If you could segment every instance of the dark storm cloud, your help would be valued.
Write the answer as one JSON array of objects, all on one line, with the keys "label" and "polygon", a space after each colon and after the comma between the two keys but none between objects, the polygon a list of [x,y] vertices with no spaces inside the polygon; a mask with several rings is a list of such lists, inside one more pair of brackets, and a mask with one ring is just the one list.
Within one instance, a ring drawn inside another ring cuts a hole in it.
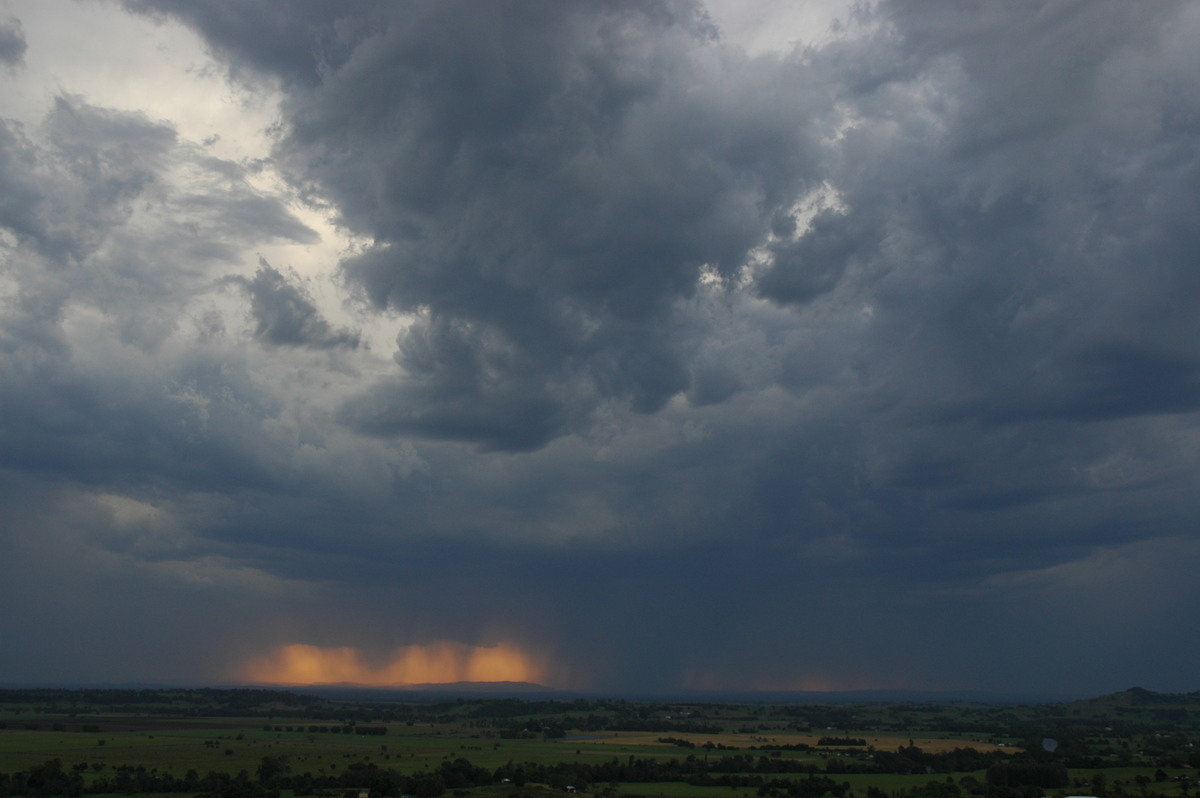
[{"label": "dark storm cloud", "polygon": [[392,436],[409,434],[444,439],[483,442],[490,448],[518,451],[538,448],[553,438],[563,423],[560,396],[570,388],[549,383],[538,371],[536,360],[494,331],[439,319],[417,325],[404,335],[397,357],[411,373],[406,382],[383,385],[345,405],[343,417],[354,427],[369,434]]},{"label": "dark storm cloud", "polygon": [[[596,686],[925,685],[1103,690],[1151,679],[1170,689],[1193,689],[1194,581],[1200,513],[1198,291],[1200,166],[1199,15],[1194,4],[887,2],[860,8],[821,46],[753,59],[725,44],[698,6],[683,4],[136,2],[125,7],[191,24],[240,79],[278,78],[283,94],[274,156],[296,192],[333,209],[354,239],[339,273],[362,304],[362,340],[397,322],[395,363],[371,364],[357,334],[333,327],[305,278],[268,267],[234,279],[229,261],[265,240],[314,241],[282,202],[250,189],[245,165],[208,161],[164,124],[64,100],[38,132],[6,124],[0,146],[9,306],[2,331],[3,465],[57,498],[42,517],[25,506],[22,525],[80,529],[70,502],[104,511],[84,550],[122,558],[123,568],[252,582],[302,597],[256,616],[279,641],[386,648],[442,638],[472,642],[503,633],[593,667]],[[233,281],[249,296],[252,341],[237,341],[212,298]],[[39,561],[13,521],[1,521],[22,562]],[[205,178],[177,186],[168,175],[184,161]],[[185,346],[166,333],[191,323],[201,331]],[[1172,652],[1145,664],[1146,648]],[[1107,662],[1079,675],[1079,660]]]},{"label": "dark storm cloud", "polygon": [[319,349],[340,348],[356,348],[360,343],[359,336],[350,330],[335,330],[320,313],[302,286],[288,279],[264,259],[260,259],[259,269],[253,278],[234,277],[229,279],[245,289],[251,300],[251,313],[255,322],[255,336],[264,343],[275,346],[305,346]]},{"label": "dark storm cloud", "polygon": [[247,4],[236,0],[215,0],[196,4],[187,0],[123,0],[124,5],[131,10],[158,16],[173,15],[196,27],[214,47],[231,60],[241,78],[253,77],[246,72],[266,71],[301,84],[317,83],[328,60],[339,61],[345,57],[345,51],[376,18],[386,14],[375,0],[345,0],[334,5],[320,0],[304,0]]},{"label": "dark storm cloud", "polygon": [[[1194,355],[1196,282],[1193,256],[1198,234],[1176,220],[1196,206],[1195,103],[1184,76],[1195,64],[1173,41],[1171,29],[1185,6],[1167,3],[1144,15],[1122,4],[1008,5],[985,10],[937,3],[897,2],[878,6],[888,24],[858,68],[880,79],[848,81],[845,96],[855,109],[828,179],[838,190],[840,207],[821,211],[794,244],[774,247],[774,259],[758,285],[763,295],[788,304],[805,303],[840,275],[854,287],[844,299],[863,302],[875,330],[853,353],[865,387],[901,407],[893,422],[925,424],[936,447],[942,430],[969,418],[983,423],[982,436],[1001,434],[988,425],[1001,424],[1033,446],[1045,429],[1010,426],[1035,419],[1094,420],[1194,411]],[[1102,438],[1106,430],[1094,426],[1081,435]]]},{"label": "dark storm cloud", "polygon": [[[769,69],[711,46],[712,27],[698,8],[683,3],[627,4],[584,8],[571,5],[420,3],[340,22],[336,29],[356,32],[342,59],[326,63],[320,84],[289,94],[287,130],[275,153],[299,182],[333,201],[347,226],[376,243],[343,264],[347,279],[377,307],[422,312],[427,319],[399,342],[398,360],[406,374],[406,386],[380,386],[346,409],[361,429],[380,434],[419,434],[477,441],[490,448],[529,449],[585,425],[594,407],[612,399],[649,413],[689,386],[687,333],[678,326],[673,304],[692,295],[702,266],[731,276],[766,234],[766,219],[792,200],[812,168],[812,119],[824,110],[800,73]],[[218,12],[186,14],[201,30],[212,32]],[[220,46],[250,58],[237,38],[214,35]],[[316,14],[306,46],[314,47],[328,18]],[[282,62],[258,63],[289,76],[305,68]],[[267,26],[266,36],[288,36],[290,29]]]},{"label": "dark storm cloud", "polygon": [[20,20],[14,17],[10,17],[0,22],[0,64],[3,64],[11,70],[22,65],[27,47],[22,25]]}]

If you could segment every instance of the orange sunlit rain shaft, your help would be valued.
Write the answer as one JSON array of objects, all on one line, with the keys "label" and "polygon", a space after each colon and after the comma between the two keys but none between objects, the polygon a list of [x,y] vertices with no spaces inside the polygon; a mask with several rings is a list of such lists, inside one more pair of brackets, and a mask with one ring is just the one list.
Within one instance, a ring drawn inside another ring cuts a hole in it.
[{"label": "orange sunlit rain shaft", "polygon": [[247,663],[240,671],[240,677],[252,682],[275,684],[332,684],[345,683],[369,686],[387,686],[421,684],[445,684],[459,682],[526,682],[546,685],[551,673],[547,658],[534,655],[511,643],[500,643],[493,646],[475,646],[450,642],[438,642],[433,644],[406,646],[395,651],[390,660],[379,666],[373,666],[365,662],[357,649],[346,647],[322,647],[300,644],[283,645],[270,656]]}]

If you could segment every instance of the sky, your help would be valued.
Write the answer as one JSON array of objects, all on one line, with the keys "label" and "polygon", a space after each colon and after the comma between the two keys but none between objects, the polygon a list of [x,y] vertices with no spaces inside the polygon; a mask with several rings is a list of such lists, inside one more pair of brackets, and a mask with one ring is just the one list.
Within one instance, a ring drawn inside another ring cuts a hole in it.
[{"label": "sky", "polygon": [[0,684],[402,684],[513,680],[597,692],[908,689],[1095,695],[1135,686],[1176,693],[1200,687],[1200,48],[1200,3],[1171,0],[637,2],[583,3],[351,0],[0,0]]}]

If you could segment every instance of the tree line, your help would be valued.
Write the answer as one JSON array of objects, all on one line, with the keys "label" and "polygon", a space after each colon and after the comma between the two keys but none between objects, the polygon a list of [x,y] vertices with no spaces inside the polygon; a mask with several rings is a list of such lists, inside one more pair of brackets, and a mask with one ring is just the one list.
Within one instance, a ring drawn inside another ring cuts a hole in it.
[{"label": "tree line", "polygon": [[[85,780],[86,762],[66,769],[58,758],[21,772],[0,774],[0,798],[79,798],[84,795],[113,794],[182,793],[219,798],[269,798],[285,788],[301,795],[367,789],[374,798],[408,795],[417,798],[436,798],[445,792],[495,784],[544,784],[554,788],[583,790],[595,784],[680,782],[695,786],[755,788],[760,795],[799,798],[844,797],[850,786],[834,778],[840,772],[832,759],[823,773],[810,763],[776,757],[738,754],[659,759],[632,755],[602,763],[561,762],[552,764],[510,762],[490,772],[462,757],[441,763],[436,769],[406,774],[368,762],[355,762],[336,774],[293,773],[287,757],[264,757],[253,776],[244,769],[236,774],[210,772],[202,776],[193,769],[181,777],[142,766],[121,765]],[[1020,798],[1022,788],[1065,786],[1066,770],[1061,764],[1032,761],[991,761],[987,768],[988,798]],[[918,749],[901,750],[905,755],[883,756],[877,772],[914,772],[918,761],[936,763],[950,770],[971,770],[989,759],[987,754],[956,752],[926,755]],[[957,798],[960,789],[935,784],[937,794],[912,793],[913,798]],[[886,766],[902,768],[897,771],[883,770]],[[880,793],[867,798],[887,798]]]}]

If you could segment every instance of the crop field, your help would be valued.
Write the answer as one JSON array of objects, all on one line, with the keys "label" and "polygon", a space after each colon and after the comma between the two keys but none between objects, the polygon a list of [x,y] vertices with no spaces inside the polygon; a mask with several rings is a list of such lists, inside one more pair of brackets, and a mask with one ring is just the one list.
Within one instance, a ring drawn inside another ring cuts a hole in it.
[{"label": "crop field", "polygon": [[[175,724],[156,722],[151,731],[132,719],[120,724],[107,724],[110,730],[99,733],[16,729],[0,729],[0,771],[24,769],[57,757],[66,765],[97,763],[111,767],[126,764],[142,765],[181,776],[190,768],[200,772],[254,770],[265,756],[288,757],[294,766],[317,773],[334,771],[348,762],[374,762],[405,770],[436,767],[440,760],[462,756],[484,767],[495,767],[513,758],[545,762],[559,761],[572,743],[536,740],[482,740],[479,735],[451,725],[427,725],[416,729],[404,726],[385,726],[387,733],[380,736],[266,730],[261,722],[234,718],[225,725],[210,723],[194,724],[184,721]],[[629,751],[642,751],[642,746],[629,746]]]}]

